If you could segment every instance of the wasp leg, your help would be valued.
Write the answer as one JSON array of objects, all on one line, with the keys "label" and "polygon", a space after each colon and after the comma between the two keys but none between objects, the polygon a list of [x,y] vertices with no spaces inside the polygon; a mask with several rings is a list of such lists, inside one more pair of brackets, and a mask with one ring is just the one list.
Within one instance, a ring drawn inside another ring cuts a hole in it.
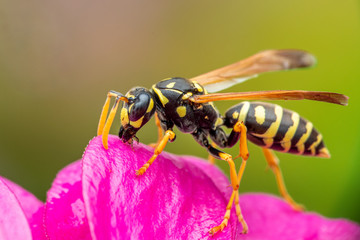
[{"label": "wasp leg", "polygon": [[264,148],[263,147],[263,152],[265,156],[267,162],[269,166],[272,170],[274,172],[279,190],[280,193],[285,200],[293,209],[297,211],[301,211],[304,210],[304,207],[294,201],[287,191],[282,174],[282,173],[279,166],[279,161],[275,154],[274,154],[272,150]]},{"label": "wasp leg", "polygon": [[[247,129],[243,122],[238,121],[234,126],[232,131],[228,137],[221,128],[217,128],[214,132],[210,132],[210,135],[214,141],[219,144],[223,147],[231,147],[235,145],[239,140],[240,144],[240,155],[235,158],[241,157],[242,161],[237,177],[236,182],[237,180],[237,186],[239,186],[244,172],[247,160],[249,156],[247,145]],[[241,212],[241,209],[239,203],[239,194],[237,190],[233,192],[235,199],[236,214],[237,214],[239,222],[242,224],[243,229],[242,233],[248,233],[248,227]],[[222,230],[221,225],[212,229],[212,230],[217,231]]]},{"label": "wasp leg", "polygon": [[[240,223],[241,223],[243,228],[242,233],[245,234],[248,232],[248,226],[242,214],[240,205],[239,200],[239,192],[237,191],[236,190],[235,201],[236,214]],[[240,187],[240,183],[246,166],[247,160],[248,159],[243,159],[238,173],[237,179],[237,183]]]},{"label": "wasp leg", "polygon": [[149,167],[154,161],[161,152],[162,152],[169,140],[171,141],[175,139],[175,133],[171,130],[167,130],[164,135],[160,142],[155,149],[153,156],[138,170],[136,171],[136,175],[140,175],[144,174]]},{"label": "wasp leg", "polygon": [[[104,105],[101,114],[98,126],[97,133],[98,136],[102,134],[102,139],[104,148],[108,150],[108,142],[107,142],[109,131],[116,113],[118,106],[120,101],[123,101],[128,102],[128,100],[125,96],[120,93],[113,91],[109,91]],[[112,109],[107,120],[106,119],[107,114],[109,109],[110,99],[112,97],[116,97],[116,99]]]},{"label": "wasp leg", "polygon": [[158,139],[156,143],[150,143],[149,146],[155,148],[157,147],[155,146],[158,146],[161,141],[163,137],[163,129],[162,129],[160,120],[157,113],[155,111],[155,123],[157,127],[158,131]]},{"label": "wasp leg", "polygon": [[212,235],[214,235],[216,232],[221,231],[227,226],[229,218],[230,218],[230,213],[232,206],[234,198],[235,195],[237,191],[233,190],[232,194],[226,208],[226,212],[223,218],[225,218],[224,219],[219,226],[214,227],[208,232]]},{"label": "wasp leg", "polygon": [[[210,154],[209,153],[208,159],[209,163],[214,164],[215,164],[215,157]],[[216,148],[217,146],[215,142],[212,142],[211,145],[212,147]]]},{"label": "wasp leg", "polygon": [[238,122],[234,125],[233,130],[235,132],[241,133],[240,134],[240,150],[239,154],[235,159],[240,157],[244,160],[246,161],[248,159],[249,155],[247,144],[247,129],[243,122]]},{"label": "wasp leg", "polygon": [[[210,229],[209,233],[213,236],[216,232],[221,231],[228,225],[228,223],[230,216],[230,212],[236,193],[238,190],[239,186],[237,183],[237,178],[236,174],[235,165],[232,158],[229,154],[222,152],[214,148],[209,144],[208,149],[210,153],[214,155],[217,154],[216,158],[219,158],[228,162],[230,169],[230,176],[231,184],[233,188],[233,191],[228,203],[225,214],[223,218],[223,220],[220,225],[217,226]],[[243,224],[243,228],[245,227]]]},{"label": "wasp leg", "polygon": [[242,214],[242,213],[239,201],[239,192],[237,191],[236,190],[235,201],[236,214],[240,223],[241,223],[243,228],[242,233],[243,234],[249,233],[248,232],[248,226]]},{"label": "wasp leg", "polygon": [[[224,217],[224,218],[220,225],[217,226],[210,229],[209,233],[212,235],[219,231],[221,231],[227,226],[230,215],[230,211],[237,191],[238,191],[239,186],[237,183],[237,177],[236,173],[235,164],[231,155],[223,152],[213,147],[209,142],[207,138],[207,134],[205,133],[200,129],[199,129],[192,134],[197,142],[202,146],[206,148],[211,155],[221,160],[228,162],[230,169],[230,178],[233,191],[228,203]],[[248,226],[243,225],[243,229],[244,228]]]},{"label": "wasp leg", "polygon": [[[208,232],[212,235],[219,231],[221,231],[227,226],[229,218],[230,218],[230,211],[235,197],[236,212],[239,221],[242,225],[243,230],[242,233],[245,234],[248,232],[248,226],[241,212],[241,210],[239,202],[239,195],[238,190],[241,179],[242,176],[246,165],[246,160],[243,160],[239,172],[240,176],[239,174],[236,179],[236,184],[234,184],[234,179],[233,181],[232,175],[237,174],[235,173],[231,174],[235,169],[235,165],[234,165],[233,169],[231,164],[230,167],[230,174],[231,182],[233,187],[233,191],[227,206],[226,208],[226,212],[224,216],[224,219],[219,226],[214,227]],[[232,157],[229,154],[230,158]],[[224,155],[227,156],[228,154]]]},{"label": "wasp leg", "polygon": [[[240,134],[240,151],[239,155],[242,159],[241,165],[237,176],[237,183],[240,187],[240,185],[246,165],[249,154],[247,146],[247,129],[243,122],[237,122],[232,130]],[[240,205],[239,200],[239,192],[237,191],[235,196],[235,200],[236,214],[240,223],[242,224],[243,229],[242,233],[245,234],[248,232],[248,227],[246,222],[242,214]]]},{"label": "wasp leg", "polygon": [[242,121],[237,121],[234,125],[230,134],[227,136],[223,129],[221,127],[217,127],[216,129],[209,132],[211,138],[214,142],[215,143],[222,148],[230,148],[236,144],[239,140],[240,146],[240,152],[238,156],[233,159],[235,159],[241,157],[244,159],[248,159],[249,155],[249,154],[247,146],[247,129],[245,125]]}]

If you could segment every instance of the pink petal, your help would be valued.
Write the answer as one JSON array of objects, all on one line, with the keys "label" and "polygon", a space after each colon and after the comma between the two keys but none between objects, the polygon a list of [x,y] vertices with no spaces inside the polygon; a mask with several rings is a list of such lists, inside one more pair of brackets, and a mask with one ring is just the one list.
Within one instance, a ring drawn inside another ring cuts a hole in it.
[{"label": "pink petal", "polygon": [[334,239],[345,240],[356,240],[360,239],[360,226],[344,219],[327,219],[315,213],[302,213],[294,211],[281,199],[271,196],[263,194],[247,194],[240,197],[240,203],[242,207],[243,213],[249,226],[249,233],[241,238],[242,239],[256,240],[269,239],[285,240],[289,239],[324,240]]},{"label": "pink petal", "polygon": [[[84,200],[91,233],[94,239],[209,239],[209,229],[221,223],[229,196],[232,190],[226,177],[217,168],[206,163],[202,160],[191,157],[180,157],[163,152],[144,175],[139,177],[135,175],[135,170],[140,168],[152,155],[154,149],[140,144],[134,144],[134,150],[128,145],[121,142],[118,137],[109,136],[109,150],[104,150],[100,137],[93,139],[88,146],[83,157],[83,186]],[[233,211],[228,227],[211,239],[236,239],[241,230],[234,211]]]},{"label": "pink petal", "polygon": [[26,217],[32,232],[33,239],[46,239],[44,230],[43,225],[43,203],[39,200],[32,194],[25,190],[23,188],[7,179],[0,177],[9,188],[14,194],[19,202],[22,209]]},{"label": "pink petal", "polygon": [[34,214],[43,206],[43,203],[39,200],[32,194],[27,191],[18,185],[9,180],[2,177],[0,177],[14,194],[21,204],[21,206],[27,218],[27,219],[31,219]]},{"label": "pink petal", "polygon": [[65,239],[69,240],[74,239],[91,239],[83,202],[81,186],[81,161],[76,161],[63,169],[59,172],[54,181],[51,188],[47,194],[47,200],[45,210],[45,219],[47,234],[50,239]]},{"label": "pink petal", "polygon": [[29,239],[31,240],[32,238],[31,230],[27,220],[24,212],[20,205],[20,204],[13,192],[9,188],[5,182],[1,178],[0,181],[0,239],[20,239],[24,240]]}]

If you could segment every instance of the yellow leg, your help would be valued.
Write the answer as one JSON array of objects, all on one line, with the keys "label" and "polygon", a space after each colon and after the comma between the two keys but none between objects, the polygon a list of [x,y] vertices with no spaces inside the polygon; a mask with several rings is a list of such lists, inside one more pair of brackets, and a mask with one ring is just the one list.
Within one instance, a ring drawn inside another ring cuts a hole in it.
[{"label": "yellow leg", "polygon": [[244,220],[240,206],[239,199],[239,193],[240,192],[236,191],[235,200],[236,214],[238,218],[239,221],[242,225],[243,231],[242,229],[242,234],[244,234],[248,233],[248,226],[245,220]]},{"label": "yellow leg", "polygon": [[[248,226],[242,214],[239,201],[239,193],[240,192],[236,191],[235,200],[236,214],[240,223],[241,223],[243,228],[242,233],[245,234],[248,232]],[[246,166],[247,160],[245,160],[243,159],[240,167],[237,180],[237,183],[240,187],[240,183]]]},{"label": "yellow leg", "polygon": [[212,235],[214,235],[216,232],[221,231],[228,225],[228,221],[230,217],[230,213],[236,191],[237,190],[233,190],[233,191],[227,206],[226,208],[226,212],[224,216],[224,218],[220,225],[215,227],[211,229],[210,229],[209,233]]},{"label": "yellow leg", "polygon": [[[210,154],[209,153],[208,159],[209,163],[214,164],[215,164],[215,158]],[[213,146],[215,148],[218,146],[213,142],[212,141],[211,146]]]},{"label": "yellow leg", "polygon": [[162,152],[169,140],[173,140],[175,137],[175,133],[171,130],[167,130],[164,135],[160,142],[157,146],[152,157],[138,170],[136,171],[136,175],[140,175],[144,174],[149,167],[154,161],[161,152]]},{"label": "yellow leg", "polygon": [[[239,184],[238,183],[238,178],[236,175],[235,165],[232,159],[231,155],[224,153],[220,153],[219,156],[220,156],[222,160],[224,160],[228,162],[230,167],[230,176],[231,182],[233,189],[233,191],[227,206],[226,208],[226,212],[224,216],[224,218],[220,225],[217,226],[210,229],[209,233],[212,235],[219,231],[221,231],[227,226],[229,218],[230,218],[230,212],[234,199],[235,196],[238,191]],[[247,231],[247,225],[246,223],[243,219],[241,222],[243,229]]]},{"label": "yellow leg", "polygon": [[[211,229],[209,233],[212,235],[219,231],[221,231],[227,226],[230,215],[231,208],[235,197],[235,200],[236,214],[240,223],[242,224],[242,229],[243,227],[242,233],[244,234],[248,233],[248,226],[242,214],[239,201],[239,193],[237,189],[233,189],[233,191],[227,206],[226,208],[226,212],[224,216],[224,219],[220,225],[215,227]],[[237,182],[236,186],[239,186],[241,181],[242,177],[246,164],[246,160],[243,160],[239,170],[239,173],[237,177]]]},{"label": "yellow leg", "polygon": [[[109,91],[111,92],[108,92],[106,100],[102,110],[98,126],[97,133],[98,136],[102,134],[103,145],[105,149],[108,149],[108,141],[107,143],[109,131],[116,113],[118,106],[120,101],[123,101],[128,102],[128,99],[121,94],[113,91]],[[113,108],[112,108],[108,118],[106,121],[106,117],[109,109],[110,102],[110,98],[112,97],[116,97],[116,99]]]},{"label": "yellow leg", "polygon": [[159,119],[157,114],[155,111],[155,123],[157,127],[158,131],[158,139],[156,143],[152,143],[148,145],[154,148],[156,148],[156,146],[158,146],[161,141],[163,137],[163,130],[160,123],[160,119]]},{"label": "yellow leg", "polygon": [[280,194],[285,200],[294,210],[299,211],[305,210],[304,209],[304,207],[293,200],[287,191],[283,178],[279,165],[279,161],[277,157],[275,155],[272,150],[264,148],[263,147],[263,151],[267,162],[270,168],[271,168],[275,175]]},{"label": "yellow leg", "polygon": [[238,156],[235,159],[239,157],[240,157],[244,160],[246,160],[249,158],[249,154],[247,144],[247,129],[243,122],[237,122],[234,127],[234,131],[239,132],[240,132],[240,152]]},{"label": "yellow leg", "polygon": [[[237,184],[240,186],[241,181],[243,176],[249,154],[247,146],[247,131],[246,126],[242,123],[244,122],[239,122],[235,125],[234,130],[238,130],[240,133],[240,152],[239,156],[241,156],[242,160],[242,161],[237,177]],[[242,214],[240,205],[239,200],[239,193],[240,192],[236,191],[235,200],[236,214],[240,223],[241,223],[243,228],[242,233],[245,234],[248,232],[248,226]]]}]

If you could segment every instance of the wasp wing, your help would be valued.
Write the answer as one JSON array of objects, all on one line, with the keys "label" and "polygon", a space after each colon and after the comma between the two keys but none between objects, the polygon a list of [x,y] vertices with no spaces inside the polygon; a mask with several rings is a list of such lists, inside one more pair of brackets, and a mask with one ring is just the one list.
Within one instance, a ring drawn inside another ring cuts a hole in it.
[{"label": "wasp wing", "polygon": [[205,87],[210,92],[216,92],[230,87],[234,85],[245,81],[251,78],[257,77],[257,75],[261,73],[285,70],[308,67],[312,66],[317,62],[314,56],[307,52],[302,50],[285,49],[283,50],[267,50],[256,54],[248,58],[224,67],[212,71],[190,79],[197,82]]},{"label": "wasp wing", "polygon": [[201,95],[196,95],[190,98],[190,101],[197,103],[202,103],[215,101],[228,100],[305,100],[303,99],[332,103],[342,105],[348,105],[348,97],[342,94],[335,93],[329,92],[307,91],[299,90],[276,90],[274,91],[265,91],[245,92],[223,93],[217,93]]}]

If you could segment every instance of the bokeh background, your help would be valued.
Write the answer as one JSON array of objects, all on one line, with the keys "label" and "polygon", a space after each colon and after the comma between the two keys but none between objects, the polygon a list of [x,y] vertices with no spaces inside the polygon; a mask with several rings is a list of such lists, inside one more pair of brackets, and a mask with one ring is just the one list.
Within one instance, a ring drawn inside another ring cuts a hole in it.
[{"label": "bokeh background", "polygon": [[[44,201],[46,192],[57,172],[71,162],[80,158],[89,140],[95,135],[100,112],[108,90],[113,89],[124,93],[136,85],[148,87],[161,79],[174,76],[192,77],[239,60],[265,49],[295,48],[308,50],[318,58],[318,64],[314,69],[266,74],[234,87],[230,91],[253,91],[257,90],[296,89],[341,92],[351,97],[348,107],[310,101],[276,102],[287,108],[295,110],[308,119],[321,131],[332,155],[332,159],[322,159],[278,153],[287,186],[294,199],[303,204],[311,211],[315,211],[330,217],[344,217],[360,222],[359,192],[360,176],[360,129],[359,125],[360,83],[360,35],[359,0],[301,1],[110,1],[89,1],[1,0],[0,16],[0,174],[22,185]],[[251,155],[240,190],[242,192],[265,192],[278,194],[273,173],[268,170],[260,149],[250,143]],[[196,144],[191,136],[179,133],[175,142],[167,146],[166,150],[173,153],[207,157],[206,151]],[[156,129],[152,121],[139,134],[140,142],[149,143],[156,140]],[[218,102],[217,107],[222,113],[235,102]],[[228,174],[228,164],[218,161],[218,165]],[[120,124],[118,119],[111,132],[116,135]],[[238,151],[238,147],[228,151],[235,155]]]}]

